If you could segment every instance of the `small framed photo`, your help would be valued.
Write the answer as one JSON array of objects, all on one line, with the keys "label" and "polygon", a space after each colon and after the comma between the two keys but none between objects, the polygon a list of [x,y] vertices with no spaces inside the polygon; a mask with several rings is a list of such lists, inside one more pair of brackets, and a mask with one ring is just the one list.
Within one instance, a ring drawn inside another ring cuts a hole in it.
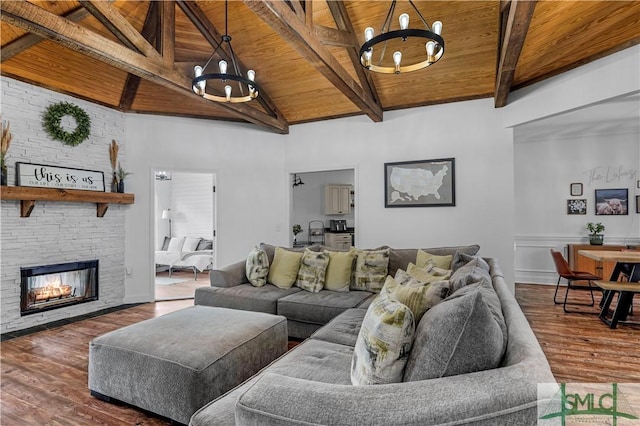
[{"label": "small framed photo", "polygon": [[571,199],[567,201],[567,215],[586,215],[587,209],[587,199]]},{"label": "small framed photo", "polygon": [[628,215],[628,189],[625,188],[621,189],[595,189],[595,215]]},{"label": "small framed photo", "polygon": [[636,195],[636,213],[640,213],[640,195]]},{"label": "small framed photo", "polygon": [[637,188],[639,188],[640,190],[640,180],[638,180],[637,183]]},{"label": "small framed photo", "polygon": [[573,196],[582,196],[583,194],[583,187],[582,183],[571,183],[570,188],[570,195]]}]

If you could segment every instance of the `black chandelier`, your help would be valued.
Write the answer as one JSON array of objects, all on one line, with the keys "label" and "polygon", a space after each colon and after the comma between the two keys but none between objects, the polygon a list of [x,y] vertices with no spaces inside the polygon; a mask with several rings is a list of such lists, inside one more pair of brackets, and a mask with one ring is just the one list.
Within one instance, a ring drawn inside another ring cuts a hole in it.
[{"label": "black chandelier", "polygon": [[[425,68],[436,62],[443,56],[445,44],[441,34],[443,24],[439,21],[435,21],[430,27],[412,0],[408,0],[424,25],[425,29],[409,29],[409,16],[406,12],[399,16],[400,30],[391,30],[391,24],[397,0],[393,0],[381,29],[381,33],[374,37],[374,29],[370,27],[365,28],[365,42],[361,47],[359,52],[361,64],[370,71],[382,73],[393,73],[397,74],[414,71]],[[394,52],[390,60],[384,58],[388,40],[399,39],[405,42],[410,38],[422,39],[419,43],[424,43],[425,55],[423,60],[407,65],[402,65],[402,52],[398,50]],[[374,51],[373,47],[383,43],[378,62],[373,62]]]},{"label": "black chandelier", "polygon": [[[230,103],[240,103],[250,101],[258,97],[259,91],[259,86],[255,81],[255,70],[248,70],[246,77],[242,75],[231,44],[232,37],[228,34],[228,1],[225,1],[225,32],[220,41],[216,46],[212,55],[203,67],[198,65],[194,67],[195,77],[192,82],[192,90],[198,95],[206,99],[217,102]],[[228,71],[229,65],[227,61],[223,59],[218,62],[219,72],[203,74],[205,70],[219,50],[222,56],[226,55],[227,51],[232,67],[230,74]],[[232,82],[237,82],[240,95],[233,95]],[[223,43],[227,43],[228,49],[226,50],[221,47]],[[207,81],[212,83],[207,88]]]}]

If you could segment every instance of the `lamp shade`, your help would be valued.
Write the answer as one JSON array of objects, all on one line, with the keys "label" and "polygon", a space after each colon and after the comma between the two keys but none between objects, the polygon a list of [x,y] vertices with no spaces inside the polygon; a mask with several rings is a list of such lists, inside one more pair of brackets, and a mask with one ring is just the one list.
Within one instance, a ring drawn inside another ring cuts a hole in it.
[{"label": "lamp shade", "polygon": [[171,214],[169,209],[166,209],[162,211],[162,215],[161,218],[164,219],[171,219]]}]

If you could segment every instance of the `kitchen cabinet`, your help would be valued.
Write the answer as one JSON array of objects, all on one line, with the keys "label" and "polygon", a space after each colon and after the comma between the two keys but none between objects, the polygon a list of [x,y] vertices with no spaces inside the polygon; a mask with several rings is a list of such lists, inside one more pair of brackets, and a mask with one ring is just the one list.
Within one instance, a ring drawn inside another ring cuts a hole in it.
[{"label": "kitchen cabinet", "polygon": [[341,250],[349,250],[352,245],[352,233],[333,233],[329,232],[325,234],[325,245],[327,248]]},{"label": "kitchen cabinet", "polygon": [[343,215],[350,214],[351,210],[351,185],[335,184],[330,184],[325,186],[325,215]]}]

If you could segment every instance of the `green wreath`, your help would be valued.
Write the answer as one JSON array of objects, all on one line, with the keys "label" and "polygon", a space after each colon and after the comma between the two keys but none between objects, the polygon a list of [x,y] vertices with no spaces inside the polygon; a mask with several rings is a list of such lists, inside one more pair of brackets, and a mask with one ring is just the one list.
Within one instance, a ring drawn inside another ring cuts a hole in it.
[{"label": "green wreath", "polygon": [[[89,137],[91,124],[90,118],[86,112],[81,108],[68,102],[62,102],[48,106],[43,118],[43,125],[45,130],[54,140],[58,140],[67,145],[73,146],[77,146]],[[75,119],[77,126],[75,130],[71,133],[64,130],[61,126],[61,119],[67,115],[71,116]]]}]

